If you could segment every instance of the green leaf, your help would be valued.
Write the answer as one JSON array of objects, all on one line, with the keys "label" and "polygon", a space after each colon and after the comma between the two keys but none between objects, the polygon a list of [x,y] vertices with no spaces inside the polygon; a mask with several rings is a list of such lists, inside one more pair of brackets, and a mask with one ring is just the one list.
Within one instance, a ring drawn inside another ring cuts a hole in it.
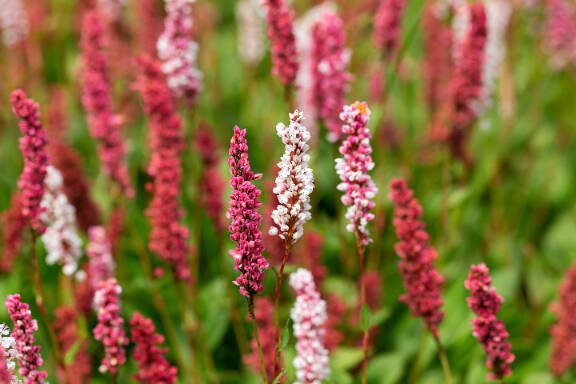
[{"label": "green leaf", "polygon": [[405,360],[402,354],[394,353],[385,354],[379,355],[371,359],[367,368],[367,382],[370,384],[390,384],[397,383],[404,373]]},{"label": "green leaf", "polygon": [[80,348],[81,344],[82,343],[78,340],[77,340],[64,355],[64,361],[66,365],[68,365],[74,362],[77,353]]},{"label": "green leaf", "polygon": [[283,328],[283,329],[281,337],[281,342],[279,350],[282,351],[288,346],[290,339],[290,319],[287,319],[287,320]]},{"label": "green leaf", "polygon": [[336,349],[333,353],[331,359],[333,370],[338,371],[345,371],[354,367],[358,365],[362,361],[363,357],[363,350],[360,348],[345,347],[341,347]]},{"label": "green leaf", "polygon": [[362,307],[361,311],[360,320],[361,330],[364,332],[368,331],[371,327],[372,321],[372,313],[368,305],[365,303]]},{"label": "green leaf", "polygon": [[272,384],[279,384],[285,375],[286,373],[286,369],[283,368],[273,381]]}]

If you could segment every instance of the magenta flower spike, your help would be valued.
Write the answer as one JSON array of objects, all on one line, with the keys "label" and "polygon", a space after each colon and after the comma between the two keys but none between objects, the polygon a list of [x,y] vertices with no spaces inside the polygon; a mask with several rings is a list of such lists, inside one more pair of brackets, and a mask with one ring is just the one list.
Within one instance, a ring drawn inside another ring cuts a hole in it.
[{"label": "magenta flower spike", "polygon": [[327,11],[320,20],[312,28],[312,45],[311,60],[313,87],[313,101],[319,117],[323,120],[328,130],[328,139],[333,142],[338,140],[342,137],[341,124],[339,116],[345,103],[345,95],[352,77],[348,70],[351,53],[345,46],[345,35],[344,24],[340,17],[333,11]]},{"label": "magenta flower spike", "polygon": [[118,368],[126,362],[125,347],[129,342],[124,330],[124,320],[121,315],[120,298],[121,288],[114,278],[101,282],[94,296],[94,305],[97,315],[98,322],[93,331],[94,338],[102,343],[104,348],[104,357],[98,370],[103,373],[109,372],[113,375],[117,374]]},{"label": "magenta flower spike", "polygon": [[344,193],[341,199],[342,203],[348,207],[346,217],[349,221],[347,230],[356,234],[364,247],[371,242],[367,224],[374,219],[374,215],[371,211],[375,205],[374,198],[378,190],[368,172],[375,168],[371,157],[372,149],[370,144],[371,134],[367,127],[370,115],[370,111],[366,102],[356,102],[344,107],[340,117],[343,122],[342,131],[344,139],[339,149],[343,157],[336,159],[336,169],[341,181],[337,188]]},{"label": "magenta flower spike", "polygon": [[502,320],[497,320],[496,315],[503,301],[502,297],[497,294],[495,288],[491,286],[491,279],[487,266],[484,263],[471,266],[468,278],[465,283],[465,287],[470,291],[470,295],[467,300],[469,306],[476,315],[476,318],[472,320],[473,332],[474,337],[479,341],[487,355],[486,364],[489,370],[488,380],[502,380],[503,378],[512,374],[510,366],[515,359],[514,355],[511,351],[511,345],[508,340],[509,335]]},{"label": "magenta flower spike", "polygon": [[115,262],[113,258],[111,245],[104,227],[100,226],[94,226],[89,228],[88,233],[88,239],[89,241],[86,247],[86,253],[89,259],[87,271],[89,280],[92,288],[96,290],[101,282],[114,277],[115,267]]},{"label": "magenta flower spike", "polygon": [[296,301],[291,311],[291,317],[293,321],[293,329],[296,340],[296,356],[293,362],[296,373],[296,384],[313,384],[320,383],[330,375],[329,360],[329,355],[324,343],[325,331],[325,324],[327,319],[326,302],[322,300],[314,282],[312,274],[304,268],[300,268],[290,275],[290,284],[296,295]]},{"label": "magenta flower spike", "polygon": [[266,10],[266,17],[268,25],[268,35],[271,42],[272,66],[273,64],[272,72],[280,81],[284,86],[288,86],[294,83],[299,67],[297,57],[296,42],[293,23],[293,12],[285,2],[285,0],[262,0]]},{"label": "magenta flower spike", "polygon": [[262,255],[264,247],[260,229],[261,217],[258,210],[261,205],[259,199],[261,192],[252,182],[261,178],[262,174],[254,174],[250,167],[248,155],[248,146],[246,140],[246,130],[235,126],[230,145],[228,162],[230,167],[232,192],[230,196],[227,217],[232,220],[229,226],[230,239],[236,243],[236,249],[229,251],[234,260],[236,270],[241,274],[234,282],[239,288],[241,294],[251,299],[257,293],[263,290],[262,284],[264,277],[264,271],[269,268],[269,264]]},{"label": "magenta flower spike", "polygon": [[23,136],[19,141],[19,147],[24,159],[24,167],[18,182],[18,187],[21,192],[22,215],[31,225],[33,229],[41,233],[46,229],[42,222],[40,217],[43,210],[41,203],[45,188],[44,182],[47,173],[48,159],[48,155],[46,149],[48,142],[48,138],[40,120],[39,105],[31,99],[27,98],[26,94],[21,90],[17,90],[12,93],[11,98],[12,109],[16,116],[20,119],[19,126]]},{"label": "magenta flower spike", "polygon": [[179,201],[182,166],[180,155],[185,147],[183,128],[183,122],[177,112],[176,105],[158,63],[147,57],[139,58],[140,72],[137,86],[142,96],[145,110],[149,120],[149,145],[151,152],[151,156],[147,171],[153,180],[150,186],[152,197],[146,212],[152,226],[149,245],[150,250],[169,263],[177,279],[186,280],[190,279],[190,267],[187,259],[189,231],[181,222],[184,210]]},{"label": "magenta flower spike", "polygon": [[395,249],[400,258],[399,267],[403,279],[406,292],[400,299],[409,306],[413,316],[422,318],[433,337],[438,338],[438,328],[444,316],[442,309],[443,303],[440,292],[445,281],[433,266],[437,256],[436,250],[429,245],[429,237],[422,219],[423,211],[420,204],[403,179],[392,180],[390,187],[390,198],[394,204],[394,218],[393,223],[400,242],[396,244]]},{"label": "magenta flower spike", "polygon": [[552,337],[552,349],[550,359],[550,366],[553,373],[557,376],[561,376],[576,364],[576,306],[573,304],[576,303],[576,264],[568,270],[559,288],[559,299],[553,304],[552,309],[556,316],[556,322],[550,329],[550,333]]},{"label": "magenta flower spike", "polygon": [[108,62],[105,53],[107,43],[103,24],[100,13],[91,10],[84,16],[81,37],[82,63],[81,83],[82,87],[82,103],[87,113],[90,134],[98,143],[98,152],[104,171],[122,190],[129,197],[133,197],[134,191],[129,178],[128,168],[125,163],[126,151],[126,146],[120,133],[121,129],[122,118],[114,113],[113,109],[112,88],[109,72]]},{"label": "magenta flower spike", "polygon": [[164,336],[157,333],[153,322],[136,311],[130,321],[132,340],[135,345],[133,353],[134,360],[138,363],[138,372],[134,377],[136,382],[144,384],[150,384],[154,383],[161,384],[172,384],[176,383],[178,376],[178,370],[168,362],[164,355],[169,351],[161,346],[164,342]]},{"label": "magenta flower spike", "polygon": [[166,77],[168,85],[176,99],[181,99],[189,105],[194,104],[202,87],[202,74],[197,67],[198,45],[192,38],[192,28],[193,24],[192,13],[192,5],[196,0],[165,0],[166,18],[163,32],[159,38],[157,44],[158,57],[162,63],[161,68]]},{"label": "magenta flower spike", "polygon": [[403,15],[406,7],[406,0],[380,0],[380,4],[374,18],[374,23],[373,40],[385,59],[389,60],[395,55],[399,47]]},{"label": "magenta flower spike", "polygon": [[21,297],[18,293],[7,297],[5,304],[13,324],[12,337],[15,339],[14,348],[17,353],[17,360],[19,367],[18,372],[23,379],[23,384],[39,384],[44,383],[47,376],[47,372],[39,370],[43,363],[40,351],[41,347],[36,344],[34,334],[38,329],[38,325],[36,320],[32,318],[30,309],[28,304],[21,301]]}]

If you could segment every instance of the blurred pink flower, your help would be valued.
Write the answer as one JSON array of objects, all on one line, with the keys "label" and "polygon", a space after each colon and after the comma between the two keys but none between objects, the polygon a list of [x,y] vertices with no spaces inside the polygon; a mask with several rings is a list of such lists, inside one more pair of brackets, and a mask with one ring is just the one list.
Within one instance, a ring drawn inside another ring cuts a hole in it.
[{"label": "blurred pink flower", "polygon": [[20,190],[22,206],[22,214],[29,222],[34,229],[41,233],[46,229],[40,219],[40,216],[43,210],[41,203],[44,192],[44,180],[46,176],[48,163],[48,156],[46,151],[46,147],[48,143],[47,135],[40,121],[39,105],[31,99],[27,98],[26,94],[21,90],[17,90],[12,93],[11,98],[12,107],[13,111],[20,120],[19,126],[23,136],[19,141],[20,150],[24,158],[24,168],[17,183]]},{"label": "blurred pink flower", "polygon": [[375,168],[371,157],[372,149],[370,144],[371,134],[367,127],[370,116],[370,110],[365,102],[356,102],[344,107],[340,117],[343,122],[342,131],[344,138],[339,150],[343,157],[336,159],[336,169],[341,181],[337,188],[344,193],[341,199],[343,204],[348,207],[346,217],[349,221],[347,230],[356,234],[363,245],[370,244],[370,239],[367,224],[374,219],[374,214],[370,212],[376,206],[373,200],[378,190],[368,172]]},{"label": "blurred pink flower", "polygon": [[89,241],[86,247],[86,253],[89,259],[88,263],[87,272],[88,278],[93,289],[96,290],[101,282],[114,277],[115,263],[112,254],[112,248],[107,236],[106,230],[101,226],[94,226],[89,228],[88,233],[88,237]]},{"label": "blurred pink flower", "polygon": [[268,262],[262,256],[263,246],[262,235],[260,229],[261,217],[257,209],[262,205],[258,200],[262,192],[252,183],[260,178],[262,174],[254,174],[250,167],[248,156],[248,146],[246,140],[246,131],[235,125],[233,137],[231,138],[228,161],[231,173],[230,181],[232,189],[227,217],[232,220],[229,227],[230,239],[236,242],[236,249],[229,251],[234,260],[235,267],[241,274],[234,282],[239,288],[241,294],[250,298],[263,289],[262,284],[264,277],[264,272],[269,266]]},{"label": "blurred pink flower", "polygon": [[147,57],[143,57],[139,59],[140,67],[140,73],[137,86],[143,98],[145,111],[149,120],[149,144],[151,152],[151,157],[148,167],[148,173],[153,179],[149,187],[152,193],[152,199],[149,204],[146,214],[150,220],[152,228],[150,237],[149,248],[162,259],[169,263],[177,278],[184,280],[190,279],[190,269],[187,258],[189,230],[180,223],[184,211],[179,201],[182,166],[180,155],[185,147],[183,123],[177,112],[176,105],[157,62]]},{"label": "blurred pink flower", "polygon": [[46,372],[39,369],[44,364],[40,352],[41,347],[36,344],[34,333],[38,331],[38,326],[37,321],[32,318],[30,309],[28,304],[21,301],[21,296],[18,294],[8,295],[5,305],[8,311],[14,327],[12,333],[15,342],[14,349],[18,352],[17,359],[19,367],[18,372],[23,379],[23,384],[37,384],[44,383],[47,376]]},{"label": "blurred pink flower", "polygon": [[0,0],[0,27],[2,30],[2,40],[5,46],[10,47],[18,44],[28,37],[30,28],[28,15],[22,0]]},{"label": "blurred pink flower", "polygon": [[19,192],[15,192],[12,196],[9,208],[0,215],[3,224],[2,231],[2,242],[3,246],[2,253],[2,257],[0,263],[0,271],[5,274],[11,270],[14,259],[19,255],[23,241],[23,233],[26,228],[27,221],[26,220],[22,213],[22,204],[21,197]]},{"label": "blurred pink flower", "polygon": [[277,76],[283,85],[287,86],[293,84],[297,76],[298,68],[296,45],[293,23],[293,12],[285,2],[285,0],[262,0],[266,10],[266,17],[268,24],[268,35],[271,42],[272,64],[272,73]]},{"label": "blurred pink flower", "polygon": [[328,349],[324,346],[325,324],[327,319],[326,302],[322,300],[314,282],[312,274],[306,269],[300,268],[295,272],[291,274],[289,282],[296,295],[296,301],[291,311],[291,317],[293,321],[293,330],[296,340],[296,356],[293,362],[296,373],[296,384],[311,384],[320,383],[328,377],[330,373]]},{"label": "blurred pink flower", "polygon": [[164,337],[156,332],[153,322],[136,311],[130,321],[132,340],[135,345],[133,355],[134,359],[138,365],[138,373],[134,376],[135,382],[146,384],[171,384],[176,383],[178,376],[178,370],[166,360],[165,355],[169,350],[160,346],[164,343]]},{"label": "blurred pink flower", "polygon": [[82,72],[81,76],[82,94],[81,100],[86,111],[91,135],[98,141],[98,153],[106,174],[121,187],[127,197],[133,197],[134,191],[129,179],[128,169],[125,163],[126,147],[120,133],[122,118],[113,112],[112,88],[109,73],[108,62],[104,52],[107,43],[105,39],[104,27],[99,12],[91,11],[86,13],[83,19],[81,38],[82,60]]},{"label": "blurred pink flower", "polygon": [[193,40],[191,35],[193,23],[192,16],[192,4],[196,0],[165,0],[166,15],[164,31],[159,38],[157,44],[158,57],[162,63],[161,67],[166,77],[168,85],[177,99],[181,98],[188,104],[194,104],[202,87],[202,74],[197,67],[198,44]]},{"label": "blurred pink flower", "polygon": [[99,10],[109,21],[114,22],[118,21],[122,14],[123,8],[126,4],[128,0],[97,0],[97,6]]},{"label": "blurred pink flower", "polygon": [[113,375],[117,375],[118,367],[126,363],[125,347],[129,342],[124,330],[124,320],[121,315],[120,298],[121,288],[114,278],[100,282],[99,286],[94,296],[94,306],[97,314],[98,322],[93,331],[94,338],[103,344],[105,356],[98,370],[102,373],[109,372]]},{"label": "blurred pink flower", "polygon": [[561,68],[569,64],[576,64],[576,7],[573,2],[566,0],[544,0],[545,11],[544,40],[544,46],[550,56],[550,61],[553,66],[557,68]]},{"label": "blurred pink flower", "polygon": [[387,60],[392,59],[398,49],[401,35],[402,21],[404,15],[404,11],[406,7],[406,0],[380,0],[380,4],[374,16],[374,27],[373,38],[376,45],[380,50],[383,56]]},{"label": "blurred pink flower", "polygon": [[91,374],[91,365],[90,356],[87,349],[88,348],[89,340],[85,338],[81,340],[78,330],[77,322],[78,320],[78,314],[73,306],[61,305],[55,311],[55,319],[53,323],[54,330],[61,350],[66,356],[72,349],[76,347],[73,360],[66,364],[65,369],[58,369],[58,377],[61,382],[65,382],[71,384],[81,384],[89,382]]},{"label": "blurred pink flower", "polygon": [[549,329],[552,337],[552,349],[550,359],[550,366],[553,373],[557,376],[561,376],[576,364],[576,265],[573,265],[567,272],[559,288],[559,299],[553,304],[552,309],[555,314],[557,319],[554,325]]},{"label": "blurred pink flower", "polygon": [[445,281],[435,268],[434,263],[437,257],[436,250],[429,245],[429,237],[422,219],[423,211],[413,192],[402,178],[391,181],[390,188],[390,198],[395,204],[393,224],[400,242],[396,244],[395,249],[400,259],[399,268],[403,278],[406,292],[400,299],[409,306],[413,316],[421,317],[434,337],[438,339],[438,328],[444,316],[442,309],[443,303],[440,292]]},{"label": "blurred pink flower", "polygon": [[487,355],[486,364],[490,372],[488,375],[488,380],[502,380],[503,378],[512,374],[510,365],[515,360],[515,356],[511,351],[511,345],[508,340],[509,335],[502,320],[497,320],[496,315],[499,310],[503,300],[496,292],[495,288],[491,287],[491,278],[487,267],[484,263],[471,266],[468,278],[465,283],[465,287],[470,291],[470,295],[467,300],[469,306],[476,315],[476,318],[472,320],[473,334],[479,341]]}]

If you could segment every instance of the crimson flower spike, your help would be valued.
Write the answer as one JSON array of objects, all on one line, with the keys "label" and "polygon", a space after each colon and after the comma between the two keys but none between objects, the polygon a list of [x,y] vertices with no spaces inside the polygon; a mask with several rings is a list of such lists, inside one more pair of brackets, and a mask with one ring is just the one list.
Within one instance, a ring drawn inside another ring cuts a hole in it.
[{"label": "crimson flower spike", "polygon": [[105,172],[113,181],[117,183],[128,197],[133,197],[134,191],[129,179],[128,169],[124,162],[126,155],[126,148],[120,133],[121,117],[113,113],[112,88],[107,60],[104,50],[107,43],[105,39],[103,22],[99,13],[95,11],[90,11],[85,15],[83,20],[81,41],[82,55],[82,103],[87,113],[90,133],[98,142],[98,153]]},{"label": "crimson flower spike", "polygon": [[389,60],[393,58],[398,50],[402,24],[402,20],[406,6],[406,0],[381,0],[377,11],[374,17],[374,24],[373,39],[378,49],[380,49],[385,60]]},{"label": "crimson flower spike", "polygon": [[471,266],[468,278],[465,283],[465,287],[470,291],[470,295],[467,300],[469,306],[476,315],[476,318],[472,320],[473,332],[474,337],[479,341],[487,355],[486,364],[489,370],[488,380],[500,380],[512,374],[510,365],[515,360],[515,356],[511,351],[511,345],[508,340],[509,334],[506,329],[503,321],[497,319],[496,315],[503,301],[502,297],[497,294],[495,288],[491,286],[491,278],[489,274],[489,270],[484,263]]},{"label": "crimson flower spike", "polygon": [[149,245],[150,250],[169,263],[176,277],[181,280],[188,280],[192,277],[187,258],[189,230],[180,223],[183,213],[179,200],[182,169],[180,154],[185,147],[182,121],[177,112],[173,97],[158,63],[146,56],[139,58],[140,72],[137,87],[142,96],[145,110],[149,120],[149,145],[151,152],[151,156],[147,171],[153,180],[150,186],[152,197],[146,212],[152,226]]},{"label": "crimson flower spike", "polygon": [[576,301],[576,263],[567,272],[559,288],[559,299],[553,304],[552,309],[555,314],[557,319],[555,324],[551,327],[550,331],[552,338],[552,349],[550,359],[550,367],[555,376],[561,376],[576,364],[576,308],[574,304]]}]

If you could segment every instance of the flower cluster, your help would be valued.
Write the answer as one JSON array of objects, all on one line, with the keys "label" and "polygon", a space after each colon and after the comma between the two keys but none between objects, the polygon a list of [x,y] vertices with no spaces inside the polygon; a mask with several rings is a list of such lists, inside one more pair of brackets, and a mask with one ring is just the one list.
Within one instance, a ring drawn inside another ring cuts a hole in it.
[{"label": "flower cluster", "polygon": [[99,12],[91,11],[84,16],[82,27],[81,41],[82,57],[82,103],[87,113],[90,133],[98,142],[98,153],[106,174],[120,186],[129,198],[135,193],[129,179],[128,170],[124,160],[126,153],[126,148],[120,133],[120,127],[122,118],[113,112],[112,88],[109,76],[108,62],[104,51],[106,44],[103,24]]},{"label": "flower cluster", "polygon": [[576,8],[572,2],[565,0],[548,0],[544,3],[546,8],[546,17],[544,29],[544,39],[545,49],[549,52],[551,64],[557,68],[576,63],[576,28]]},{"label": "flower cluster", "polygon": [[478,339],[487,355],[486,365],[490,371],[487,379],[494,380],[501,380],[512,373],[510,365],[514,361],[515,357],[511,350],[511,345],[508,341],[509,336],[504,323],[496,318],[496,315],[499,310],[503,300],[491,285],[491,278],[487,267],[484,263],[477,265],[473,265],[470,269],[469,275],[465,283],[465,287],[470,291],[470,295],[467,300],[469,306],[476,315],[476,318],[472,320],[473,331],[473,335]]},{"label": "flower cluster", "polygon": [[373,199],[378,191],[368,172],[375,167],[371,157],[372,149],[370,145],[371,134],[367,127],[370,115],[370,110],[365,102],[356,102],[351,105],[344,106],[340,117],[343,122],[342,131],[345,138],[339,149],[344,158],[336,158],[336,169],[341,181],[337,188],[344,193],[341,199],[343,204],[348,207],[346,218],[350,221],[346,228],[350,232],[355,232],[362,244],[367,245],[370,241],[369,232],[367,228],[368,222],[374,219],[374,215],[370,212],[375,206]]},{"label": "flower cluster", "polygon": [[44,383],[47,376],[47,372],[39,370],[43,363],[40,351],[41,347],[36,344],[34,334],[38,329],[37,321],[32,318],[28,303],[22,302],[19,294],[8,295],[5,305],[8,311],[13,324],[12,336],[15,340],[14,349],[17,353],[17,359],[19,367],[18,373],[24,378],[24,384],[33,384]]},{"label": "flower cluster", "polygon": [[20,120],[19,126],[23,136],[19,141],[19,146],[24,158],[24,168],[20,176],[17,187],[21,190],[22,214],[30,223],[35,230],[43,232],[45,228],[40,219],[40,215],[42,211],[41,202],[44,192],[44,180],[46,176],[48,163],[48,156],[46,150],[48,141],[46,133],[40,121],[40,116],[39,107],[37,103],[27,97],[25,93],[20,90],[15,90],[11,96],[11,102],[13,111]]},{"label": "flower cluster", "polygon": [[51,265],[57,263],[62,265],[64,274],[70,276],[76,273],[78,266],[78,262],[82,255],[82,241],[77,232],[75,209],[69,202],[63,191],[63,178],[60,172],[52,166],[48,166],[45,181],[45,190],[41,205],[43,211],[41,215],[41,219],[46,228],[41,238],[47,252],[46,259],[47,264]]},{"label": "flower cluster", "polygon": [[165,4],[167,16],[165,20],[165,24],[164,31],[159,38],[157,44],[158,57],[162,63],[162,70],[166,76],[167,82],[175,97],[183,99],[186,103],[191,104],[195,102],[202,86],[202,74],[197,67],[198,45],[192,38],[191,34],[193,25],[192,14],[192,3],[196,0],[166,0]]},{"label": "flower cluster", "polygon": [[140,74],[138,84],[138,88],[143,98],[145,110],[149,119],[149,144],[151,152],[151,157],[148,167],[148,173],[153,179],[150,188],[153,196],[146,213],[150,220],[152,228],[150,237],[149,248],[161,258],[170,264],[175,274],[179,279],[186,280],[190,278],[190,269],[187,258],[189,230],[179,222],[183,215],[183,209],[180,205],[178,198],[180,194],[180,184],[182,176],[182,167],[180,155],[185,146],[183,130],[183,123],[177,112],[173,97],[157,62],[147,57],[140,58]]},{"label": "flower cluster", "polygon": [[[273,382],[280,372],[281,368],[279,364],[281,359],[275,359],[276,345],[276,329],[274,317],[274,307],[270,298],[265,297],[263,298],[256,298],[254,316],[261,343],[263,357],[269,383]],[[250,342],[251,353],[244,357],[244,362],[250,366],[254,372],[261,372],[261,362],[259,354],[257,340],[253,338]]]},{"label": "flower cluster", "polygon": [[456,44],[456,59],[453,78],[451,84],[451,110],[452,127],[450,135],[450,141],[452,153],[462,160],[467,161],[464,145],[469,133],[469,129],[476,120],[479,110],[479,104],[483,90],[483,71],[485,60],[485,50],[488,32],[487,27],[486,9],[483,3],[469,4],[464,8],[468,11],[467,31],[461,42]]},{"label": "flower cluster", "polygon": [[60,382],[77,383],[83,383],[88,382],[91,375],[91,366],[90,355],[88,351],[89,340],[80,338],[77,325],[78,317],[78,313],[74,307],[66,305],[61,305],[55,311],[55,319],[53,325],[54,329],[60,349],[64,355],[73,351],[73,348],[77,348],[74,352],[74,359],[63,369],[58,369],[58,375]]},{"label": "flower cluster", "polygon": [[263,0],[263,3],[266,8],[266,16],[268,24],[268,35],[271,42],[272,62],[273,66],[272,71],[274,75],[278,77],[282,84],[287,86],[293,83],[296,78],[298,70],[298,66],[296,46],[296,42],[293,25],[293,12],[285,2],[285,0]]},{"label": "flower cluster", "polygon": [[15,376],[14,372],[18,355],[18,353],[15,348],[16,340],[10,335],[11,333],[9,327],[2,323],[0,325],[0,383],[13,384],[18,384],[22,382]]},{"label": "flower cluster", "polygon": [[312,384],[319,383],[326,379],[330,373],[328,352],[324,345],[325,323],[327,318],[326,307],[326,302],[322,300],[314,282],[312,274],[308,270],[301,268],[291,274],[289,282],[297,297],[294,306],[291,311],[291,317],[294,323],[293,328],[294,335],[297,340],[296,345],[296,356],[293,362],[296,373],[296,384]]},{"label": "flower cluster", "polygon": [[231,173],[230,182],[232,189],[227,217],[232,220],[229,226],[230,239],[236,242],[236,249],[229,251],[234,260],[235,267],[241,274],[234,282],[239,288],[242,295],[249,297],[263,290],[262,284],[264,276],[264,270],[268,269],[269,265],[262,255],[263,247],[262,235],[260,230],[261,218],[258,210],[261,205],[259,199],[261,192],[252,182],[260,179],[262,174],[254,174],[251,169],[248,157],[248,146],[246,140],[246,132],[235,125],[230,144],[228,161]]},{"label": "flower cluster", "polygon": [[114,277],[115,263],[112,254],[111,244],[108,239],[106,231],[102,226],[93,226],[88,231],[88,235],[89,241],[86,248],[86,253],[89,259],[87,272],[90,283],[93,289],[97,289],[100,282],[108,280],[110,278]]},{"label": "flower cluster", "polygon": [[420,204],[403,179],[392,180],[390,187],[390,198],[394,204],[394,218],[393,222],[399,242],[395,247],[396,252],[401,259],[399,263],[399,268],[403,278],[406,292],[400,299],[409,306],[413,316],[421,317],[434,337],[438,337],[438,328],[444,316],[442,309],[443,302],[440,293],[444,280],[434,267],[434,262],[437,257],[436,250],[429,245],[429,237],[422,219],[423,212]]},{"label": "flower cluster", "polygon": [[94,338],[102,343],[104,347],[104,357],[99,368],[102,373],[109,372],[114,375],[118,372],[118,367],[122,365],[126,362],[125,347],[129,341],[124,330],[124,320],[121,315],[120,310],[120,298],[121,288],[114,278],[101,282],[94,296],[94,306],[97,313],[98,322],[93,331]]},{"label": "flower cluster", "polygon": [[0,0],[0,27],[2,30],[2,40],[5,46],[11,47],[16,45],[24,40],[28,36],[30,27],[27,13],[22,0]]},{"label": "flower cluster", "polygon": [[285,147],[285,151],[278,165],[279,171],[275,181],[273,192],[277,197],[278,205],[272,213],[272,218],[275,224],[270,230],[270,235],[277,235],[285,241],[295,243],[303,234],[303,225],[311,219],[310,195],[314,188],[314,178],[312,170],[308,167],[309,157],[308,151],[309,147],[310,133],[302,123],[304,119],[302,112],[297,110],[290,114],[290,124],[287,126],[280,122],[275,128]]},{"label": "flower cluster", "polygon": [[402,20],[406,6],[406,0],[381,0],[377,11],[374,17],[374,27],[373,38],[375,43],[387,60],[391,58],[397,53],[401,31]]},{"label": "flower cluster", "polygon": [[153,322],[136,311],[130,321],[132,340],[135,345],[133,354],[134,358],[138,364],[138,372],[133,378],[139,383],[175,384],[178,376],[178,371],[176,367],[170,365],[165,356],[167,349],[160,347],[164,342],[164,337],[156,332]]},{"label": "flower cluster", "polygon": [[340,17],[334,12],[328,11],[323,17],[312,29],[312,47],[311,60],[313,87],[313,101],[319,117],[324,121],[329,133],[328,138],[331,142],[341,138],[342,134],[340,125],[339,114],[345,103],[345,94],[352,76],[348,71],[351,53],[345,46],[345,35],[344,24]]},{"label": "flower cluster", "polygon": [[265,48],[263,37],[264,33],[263,16],[260,11],[260,6],[258,0],[239,0],[236,6],[236,16],[238,27],[238,52],[243,62],[248,65],[253,66],[259,63],[263,59]]},{"label": "flower cluster", "polygon": [[213,221],[217,230],[222,231],[225,227],[223,217],[224,205],[223,196],[225,188],[225,182],[220,174],[219,169],[220,158],[218,145],[214,136],[212,128],[206,124],[200,124],[196,141],[196,148],[200,154],[203,167],[203,171],[200,181],[201,201],[208,215]]},{"label": "flower cluster", "polygon": [[0,263],[0,272],[7,272],[11,270],[13,262],[20,252],[23,241],[23,233],[26,227],[27,222],[22,213],[22,203],[20,193],[15,193],[12,197],[10,207],[0,215],[3,224],[2,235],[2,242],[3,246],[2,255]]},{"label": "flower cluster", "polygon": [[126,4],[128,0],[97,0],[97,5],[100,12],[109,20],[114,22],[119,20],[121,16],[123,8]]},{"label": "flower cluster", "polygon": [[551,327],[550,331],[552,338],[552,349],[550,361],[550,366],[552,371],[555,375],[560,376],[569,370],[576,362],[576,308],[574,304],[576,301],[576,265],[569,269],[559,288],[559,296],[558,301],[553,304],[552,308],[556,315],[557,319],[556,323]]}]

